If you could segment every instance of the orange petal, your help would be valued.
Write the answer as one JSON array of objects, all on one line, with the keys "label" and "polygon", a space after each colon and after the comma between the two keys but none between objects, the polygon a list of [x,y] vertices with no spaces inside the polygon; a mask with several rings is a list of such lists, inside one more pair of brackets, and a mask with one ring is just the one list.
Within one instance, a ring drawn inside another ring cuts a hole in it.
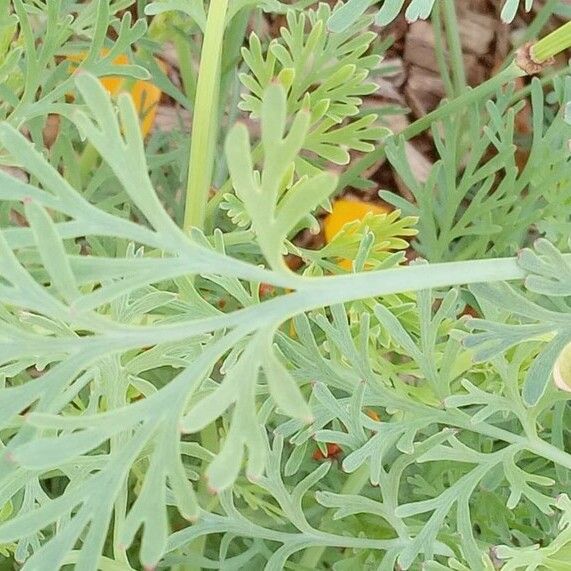
[{"label": "orange petal", "polygon": [[366,415],[373,420],[377,422],[380,422],[380,415],[375,410],[371,409],[366,409],[365,412]]},{"label": "orange petal", "polygon": [[162,92],[157,86],[147,81],[138,80],[131,89],[131,94],[141,122],[141,129],[144,137],[151,131],[156,116],[157,106],[160,100]]},{"label": "orange petal", "polygon": [[387,205],[380,205],[366,202],[340,199],[334,202],[331,213],[324,219],[324,228],[325,240],[328,244],[340,232],[345,224],[355,221],[361,220],[369,213],[377,214],[388,213],[392,209]]},{"label": "orange petal", "polygon": [[[129,82],[126,78],[114,75],[110,75],[100,78],[101,83],[106,90],[113,96],[128,90],[133,98],[134,104],[140,119],[142,135],[145,136],[151,131],[156,115],[157,106],[160,100],[162,93],[160,89],[151,82],[142,80],[137,80],[133,82]],[[86,52],[69,55],[67,59],[75,63],[81,63],[87,56]],[[126,54],[120,54],[112,60],[115,65],[126,65],[130,62]],[[105,48],[101,52],[102,57],[106,55],[109,50]],[[159,60],[159,65],[164,69],[165,66]]]},{"label": "orange petal", "polygon": [[351,264],[353,264],[352,260],[348,259],[341,259],[337,264],[339,267],[349,272],[352,271],[353,265]]}]

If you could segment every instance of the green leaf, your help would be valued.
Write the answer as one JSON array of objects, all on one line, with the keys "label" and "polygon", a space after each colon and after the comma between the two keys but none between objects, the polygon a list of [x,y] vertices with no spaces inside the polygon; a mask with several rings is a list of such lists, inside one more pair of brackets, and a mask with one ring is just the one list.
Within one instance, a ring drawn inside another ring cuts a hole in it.
[{"label": "green leaf", "polygon": [[26,216],[33,231],[40,256],[54,286],[66,302],[72,302],[80,296],[77,286],[76,280],[68,260],[64,246],[52,220],[45,209],[33,202],[25,202],[25,208]]},{"label": "green leaf", "polygon": [[559,355],[566,345],[571,342],[571,333],[558,335],[534,360],[526,376],[523,387],[523,397],[526,403],[530,406],[534,406],[544,394],[551,379],[553,368]]},{"label": "green leaf", "polygon": [[[270,390],[271,394],[279,409],[289,416],[299,419],[308,424],[313,421],[312,413],[301,393],[294,379],[277,357],[271,347],[267,347],[264,356],[263,367]],[[266,344],[268,335],[264,333],[264,341]]]},{"label": "green leaf", "polygon": [[171,11],[179,11],[184,13],[192,18],[203,31],[206,26],[206,14],[202,0],[195,1],[179,0],[156,0],[145,6],[145,14],[151,16],[165,13]]}]

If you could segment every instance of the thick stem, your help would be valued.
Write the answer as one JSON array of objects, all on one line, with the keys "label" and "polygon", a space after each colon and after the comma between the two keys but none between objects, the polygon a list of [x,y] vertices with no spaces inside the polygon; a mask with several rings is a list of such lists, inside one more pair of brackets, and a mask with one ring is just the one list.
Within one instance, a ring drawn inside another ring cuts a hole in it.
[{"label": "thick stem", "polygon": [[188,178],[183,229],[187,232],[192,227],[202,229],[204,225],[205,213],[213,172],[216,136],[218,129],[218,110],[222,48],[229,0],[212,0],[209,7],[207,23],[202,48],[193,118]]},{"label": "thick stem", "polygon": [[[532,23],[523,30],[522,36],[518,38],[519,45],[522,45],[535,38],[549,20],[553,14],[555,7],[559,4],[560,0],[548,0],[538,12]],[[515,54],[518,45],[509,52],[508,58],[512,58]]]},{"label": "thick stem", "polygon": [[535,62],[542,63],[557,55],[571,46],[571,22],[567,22],[567,23],[534,44],[531,49],[531,54]]},{"label": "thick stem", "polygon": [[[194,102],[189,165],[183,229],[188,232],[192,227],[203,229],[206,215],[206,209],[214,167],[214,158],[218,127],[222,51],[228,5],[228,0],[210,0],[207,23],[201,53],[199,72]],[[215,425],[211,425],[201,432],[201,442],[208,448],[218,451],[218,441]],[[206,535],[192,544],[192,551],[201,556],[206,546]],[[189,571],[197,571],[201,567],[189,566]]]}]

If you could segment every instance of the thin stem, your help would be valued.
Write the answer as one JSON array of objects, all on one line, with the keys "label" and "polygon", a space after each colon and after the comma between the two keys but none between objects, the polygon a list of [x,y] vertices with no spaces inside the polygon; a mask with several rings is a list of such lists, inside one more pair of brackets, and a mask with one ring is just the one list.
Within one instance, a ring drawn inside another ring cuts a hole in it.
[{"label": "thin stem", "polygon": [[[560,0],[548,0],[545,4],[539,11],[531,24],[525,28],[522,35],[518,40],[518,44],[522,45],[536,37],[543,28],[553,14],[555,7],[559,4]],[[513,57],[518,46],[515,46],[510,52],[507,57],[509,61]]]},{"label": "thin stem", "polygon": [[454,88],[446,61],[446,57],[445,50],[442,39],[442,33],[443,31],[441,19],[442,3],[438,2],[434,8],[432,14],[432,20],[434,32],[435,48],[435,55],[440,75],[444,85],[445,92],[448,98],[454,98]]},{"label": "thin stem", "polygon": [[220,75],[222,51],[228,0],[211,0],[202,48],[193,118],[188,178],[183,229],[187,232],[192,227],[203,228],[214,163],[216,137],[218,129],[218,108],[220,85]]},{"label": "thin stem", "polygon": [[[232,192],[232,182],[229,177],[226,181],[208,202],[206,209],[206,216],[212,223],[215,215],[226,193]],[[252,150],[252,159],[255,164],[262,156],[262,147],[260,143]]]},{"label": "thin stem", "polygon": [[459,34],[459,27],[454,4],[454,0],[444,0],[442,4],[448,48],[451,66],[453,82],[456,96],[460,96],[464,91],[467,86],[461,42]]},{"label": "thin stem", "polygon": [[188,42],[182,37],[182,34],[176,33],[173,40],[177,55],[184,93],[188,99],[194,106],[194,102],[196,95],[196,82],[195,75],[193,71],[193,65],[191,53]]},{"label": "thin stem", "polygon": [[[442,105],[430,113],[420,118],[411,124],[398,135],[392,136],[401,136],[408,140],[418,135],[430,127],[433,123],[478,101],[487,98],[505,84],[519,77],[524,77],[527,73],[514,63],[513,63],[497,75],[473,89],[467,90],[459,97]],[[345,187],[350,185],[364,172],[378,161],[385,157],[384,143],[365,156],[342,174],[337,187],[337,191],[341,191]]]}]

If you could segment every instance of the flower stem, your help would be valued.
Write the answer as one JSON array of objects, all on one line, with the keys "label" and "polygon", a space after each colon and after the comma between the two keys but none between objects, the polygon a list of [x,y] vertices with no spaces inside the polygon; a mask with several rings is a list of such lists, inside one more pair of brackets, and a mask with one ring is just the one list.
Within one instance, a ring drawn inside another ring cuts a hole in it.
[{"label": "flower stem", "polygon": [[446,59],[446,49],[443,40],[443,28],[441,19],[442,3],[438,2],[435,6],[432,13],[432,22],[434,30],[434,34],[435,48],[434,47],[435,56],[441,79],[442,80],[447,98],[454,98],[454,86],[450,74]]},{"label": "flower stem", "polygon": [[222,47],[225,29],[228,0],[212,0],[209,7],[207,23],[202,48],[192,126],[190,158],[183,229],[187,232],[192,227],[202,229],[204,224],[206,205],[210,188],[214,164],[214,152],[218,129],[218,108],[220,85]]},{"label": "flower stem", "polygon": [[454,92],[456,96],[460,96],[464,91],[466,87],[466,76],[464,66],[464,62],[459,32],[459,27],[454,4],[454,0],[445,0],[442,4],[448,48],[452,73],[452,78],[454,85]]},{"label": "flower stem", "polygon": [[[522,45],[537,37],[539,33],[550,19],[553,14],[555,7],[559,4],[560,0],[548,0],[538,11],[532,23],[523,30],[522,36],[518,38],[518,44]],[[518,45],[509,52],[508,58],[512,58],[515,54]]]},{"label": "flower stem", "polygon": [[[228,6],[228,0],[211,0],[209,7],[206,27],[202,46],[196,94],[194,101],[189,166],[183,227],[187,232],[193,227],[203,229],[206,215],[206,209],[214,168],[214,158],[218,127],[222,51]],[[214,451],[218,451],[218,441],[215,423],[201,432],[201,443]],[[202,555],[206,546],[206,535],[193,543],[192,550],[196,555]],[[193,571],[200,568],[192,565],[187,568]],[[201,488],[201,495],[206,492]],[[184,87],[191,87],[190,83]]]},{"label": "flower stem", "polygon": [[534,60],[538,63],[542,63],[557,55],[571,46],[571,22],[568,22],[534,44],[531,49],[531,54]]}]

